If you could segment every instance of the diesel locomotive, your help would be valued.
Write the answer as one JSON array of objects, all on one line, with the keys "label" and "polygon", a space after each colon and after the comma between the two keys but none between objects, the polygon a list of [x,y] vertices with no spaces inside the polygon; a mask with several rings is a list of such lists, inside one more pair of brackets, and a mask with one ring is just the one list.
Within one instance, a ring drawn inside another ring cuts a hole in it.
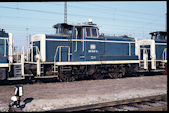
[{"label": "diesel locomotive", "polygon": [[[154,32],[150,33],[152,37],[148,40],[141,40],[137,41],[135,38],[124,35],[125,36],[109,36],[102,33],[100,35],[98,26],[89,19],[89,22],[82,24],[76,24],[58,23],[52,27],[56,30],[55,34],[37,34],[33,35],[31,41],[29,49],[26,52],[22,51],[20,56],[20,60],[13,61],[12,57],[13,55],[7,47],[10,41],[7,43],[5,43],[4,38],[7,42],[13,36],[9,35],[6,35],[6,38],[0,36],[0,39],[3,40],[2,47],[0,46],[3,56],[0,56],[1,60],[0,59],[1,70],[4,70],[4,74],[0,74],[0,79],[23,79],[46,78],[55,78],[61,81],[71,81],[85,79],[101,79],[109,77],[110,78],[116,78],[124,76],[142,71],[146,72],[153,71],[162,71],[166,68],[167,64],[167,33],[162,31]],[[4,54],[8,54],[6,53],[10,54],[6,56],[6,62],[7,67],[3,67],[4,63]],[[3,49],[6,47],[8,49]],[[4,50],[9,51],[5,52]]]},{"label": "diesel locomotive", "polygon": [[13,53],[12,55],[13,51],[13,38],[12,33],[7,33],[3,30],[5,29],[0,29],[0,80],[3,80],[7,78],[7,75],[10,70],[10,63],[13,63]]}]

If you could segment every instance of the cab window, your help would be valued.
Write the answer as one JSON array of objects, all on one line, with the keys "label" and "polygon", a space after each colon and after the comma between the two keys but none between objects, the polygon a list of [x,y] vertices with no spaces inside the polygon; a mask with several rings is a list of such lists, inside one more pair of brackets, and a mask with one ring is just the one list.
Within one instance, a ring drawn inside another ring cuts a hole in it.
[{"label": "cab window", "polygon": [[97,38],[98,34],[98,29],[96,28],[91,27],[87,27],[86,30],[86,37],[91,38]]},{"label": "cab window", "polygon": [[4,45],[0,43],[0,56],[3,56],[4,55],[3,50],[4,52]]},{"label": "cab window", "polygon": [[164,39],[167,40],[167,35],[165,35]]},{"label": "cab window", "polygon": [[96,28],[92,28],[92,35],[93,37],[97,37],[97,33]]},{"label": "cab window", "polygon": [[77,31],[76,37],[78,38],[82,38],[83,37],[83,33],[82,28],[78,28],[76,29]]},{"label": "cab window", "polygon": [[87,37],[91,37],[90,28],[86,28],[86,31]]}]

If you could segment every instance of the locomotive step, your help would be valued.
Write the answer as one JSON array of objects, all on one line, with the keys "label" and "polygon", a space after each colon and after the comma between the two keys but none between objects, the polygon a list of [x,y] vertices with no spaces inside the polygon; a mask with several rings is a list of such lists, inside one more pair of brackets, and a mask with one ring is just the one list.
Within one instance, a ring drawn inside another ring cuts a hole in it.
[{"label": "locomotive step", "polygon": [[53,71],[51,72],[58,73],[58,71],[57,71]]},{"label": "locomotive step", "polygon": [[16,73],[16,75],[21,75],[21,71],[20,73]]},{"label": "locomotive step", "polygon": [[20,68],[14,68],[17,70],[22,69]]},{"label": "locomotive step", "polygon": [[9,77],[11,78],[7,78],[7,80],[18,80],[25,79],[25,77]]},{"label": "locomotive step", "polygon": [[57,78],[59,76],[56,75],[54,76],[36,76],[33,78]]},{"label": "locomotive step", "polygon": [[159,66],[159,68],[165,68],[165,66]]}]

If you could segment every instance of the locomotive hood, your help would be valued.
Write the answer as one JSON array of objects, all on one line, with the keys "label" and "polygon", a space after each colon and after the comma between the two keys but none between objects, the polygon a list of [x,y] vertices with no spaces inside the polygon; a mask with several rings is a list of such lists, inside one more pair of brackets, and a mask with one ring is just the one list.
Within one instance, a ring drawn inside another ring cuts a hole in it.
[{"label": "locomotive hood", "polygon": [[106,35],[104,36],[106,40],[110,40],[123,41],[135,41],[135,38],[129,37],[127,35],[121,36],[110,36]]}]

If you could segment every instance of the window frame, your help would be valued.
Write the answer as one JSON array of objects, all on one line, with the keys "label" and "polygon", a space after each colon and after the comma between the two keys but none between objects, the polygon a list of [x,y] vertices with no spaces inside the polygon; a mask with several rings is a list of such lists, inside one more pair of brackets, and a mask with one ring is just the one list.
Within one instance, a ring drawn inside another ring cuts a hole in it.
[{"label": "window frame", "polygon": [[[86,31],[86,37],[91,37],[92,36],[91,32],[91,28],[90,27],[86,27],[85,29]],[[87,35],[88,33],[87,34],[87,29],[89,29],[90,36]]]},{"label": "window frame", "polygon": [[[99,33],[97,32],[99,31],[97,27],[85,27],[85,36],[88,38],[98,38]],[[98,36],[94,36],[92,30],[92,29],[96,29],[96,35]],[[87,28],[89,28],[90,34],[90,36],[87,36]]]},{"label": "window frame", "polygon": [[[4,51],[2,51],[2,55],[1,53],[0,56],[5,57],[7,56],[7,53],[8,49],[7,51],[8,47],[8,39],[2,39],[4,43],[2,44],[0,44],[1,46],[0,47],[3,49],[0,49]],[[0,37],[0,39],[1,39],[1,38]]]},{"label": "window frame", "polygon": [[[97,28],[92,28],[91,27],[92,35],[93,37],[97,37],[98,36],[98,32],[97,34],[98,31]],[[96,34],[96,36],[93,35],[93,29],[95,30]]]}]

